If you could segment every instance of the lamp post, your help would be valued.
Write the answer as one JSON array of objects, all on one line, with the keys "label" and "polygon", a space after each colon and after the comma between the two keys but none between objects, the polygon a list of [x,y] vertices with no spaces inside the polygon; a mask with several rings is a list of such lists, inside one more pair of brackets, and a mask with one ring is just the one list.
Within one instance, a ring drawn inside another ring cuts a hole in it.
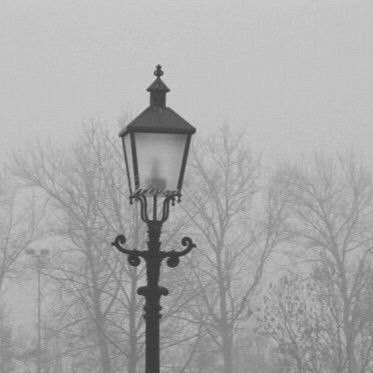
[{"label": "lamp post", "polygon": [[161,263],[164,258],[169,267],[176,267],[179,263],[179,258],[190,252],[196,246],[189,237],[184,237],[180,242],[185,248],[181,251],[162,251],[160,239],[162,225],[169,217],[170,204],[175,206],[175,202],[180,202],[181,192],[191,137],[195,132],[195,128],[178,115],[175,111],[166,106],[166,93],[170,90],[161,79],[163,72],[159,64],[154,73],[156,79],[147,90],[150,94],[150,105],[119,133],[122,141],[130,193],[129,197],[131,205],[134,200],[140,204],[140,214],[148,229],[148,250],[141,251],[136,249],[130,250],[124,247],[126,240],[125,235],[119,235],[112,244],[121,252],[128,255],[129,264],[136,267],[140,264],[141,257],[146,263],[147,285],[138,288],[137,293],[145,297],[144,315],[145,321],[145,373],[160,373],[160,359],[159,330],[161,314],[160,297],[168,295],[168,289],[159,285],[159,280]]}]

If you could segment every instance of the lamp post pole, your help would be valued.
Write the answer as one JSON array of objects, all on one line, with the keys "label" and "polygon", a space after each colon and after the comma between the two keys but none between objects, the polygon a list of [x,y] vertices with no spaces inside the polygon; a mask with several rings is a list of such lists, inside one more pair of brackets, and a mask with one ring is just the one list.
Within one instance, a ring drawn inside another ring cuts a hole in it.
[{"label": "lamp post pole", "polygon": [[160,297],[168,295],[168,289],[159,285],[161,264],[164,258],[169,267],[176,267],[179,263],[179,258],[190,252],[196,246],[189,237],[185,237],[180,241],[184,249],[180,251],[162,251],[160,239],[162,226],[169,216],[170,205],[180,202],[181,191],[191,137],[195,132],[195,128],[187,122],[173,110],[166,106],[166,93],[170,91],[161,79],[163,72],[159,64],[153,74],[157,77],[147,90],[150,94],[150,105],[118,134],[122,138],[130,195],[130,203],[136,200],[140,205],[140,217],[147,224],[148,232],[147,250],[140,251],[136,249],[131,250],[125,247],[126,239],[123,234],[117,236],[112,244],[122,253],[127,254],[129,264],[136,267],[140,264],[141,258],[145,261],[147,281],[146,285],[137,289],[137,294],[145,297],[144,315],[145,321],[145,373],[160,373],[160,324],[161,312]]},{"label": "lamp post pole", "polygon": [[[138,288],[137,293],[145,297],[144,315],[145,321],[145,373],[160,373],[160,322],[161,314],[160,297],[168,295],[168,289],[159,285],[161,263],[163,259],[167,259],[167,265],[172,268],[179,264],[179,258],[189,253],[196,246],[189,237],[184,237],[180,243],[186,248],[181,251],[164,251],[160,250],[161,244],[160,239],[162,224],[167,220],[169,212],[169,205],[174,203],[177,196],[173,195],[166,198],[163,203],[162,219],[149,219],[147,212],[147,204],[145,196],[138,195],[134,197],[141,205],[141,215],[148,228],[148,250],[141,251],[128,249],[123,246],[126,242],[125,235],[119,235],[112,244],[122,253],[127,254],[129,264],[135,267],[140,264],[140,257],[144,260],[146,265],[147,285]],[[156,196],[152,197],[156,202]]]},{"label": "lamp post pole", "polygon": [[[161,308],[160,303],[160,296],[169,294],[166,288],[159,287],[159,283],[160,269],[162,258],[160,254],[160,244],[161,224],[157,222],[153,222],[148,225],[149,230],[148,253],[146,260],[147,282],[147,286],[138,289],[138,294],[145,297],[145,304],[144,309],[145,313],[146,333],[146,345],[145,349],[146,357],[146,372],[151,372],[154,367],[160,367],[160,320],[161,316],[160,312]],[[156,368],[153,372],[158,373],[159,369]]]}]

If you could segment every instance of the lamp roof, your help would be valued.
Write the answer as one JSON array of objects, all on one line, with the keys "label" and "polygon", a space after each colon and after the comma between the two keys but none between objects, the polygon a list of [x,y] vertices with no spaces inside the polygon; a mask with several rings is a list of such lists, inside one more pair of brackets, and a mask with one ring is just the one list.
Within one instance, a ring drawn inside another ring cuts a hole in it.
[{"label": "lamp roof", "polygon": [[179,133],[192,134],[196,132],[195,128],[169,107],[160,108],[149,106],[131,122],[124,128],[120,131],[119,136],[123,136],[131,132],[143,132],[166,133]]},{"label": "lamp roof", "polygon": [[160,65],[157,65],[154,74],[157,77],[147,90],[150,92],[151,98],[151,105],[147,108],[125,127],[120,131],[119,136],[121,137],[131,132],[142,132],[169,133],[192,134],[197,130],[173,110],[170,108],[165,106],[165,100],[154,100],[154,95],[165,95],[169,90],[169,89],[160,78],[163,74],[163,72]]}]

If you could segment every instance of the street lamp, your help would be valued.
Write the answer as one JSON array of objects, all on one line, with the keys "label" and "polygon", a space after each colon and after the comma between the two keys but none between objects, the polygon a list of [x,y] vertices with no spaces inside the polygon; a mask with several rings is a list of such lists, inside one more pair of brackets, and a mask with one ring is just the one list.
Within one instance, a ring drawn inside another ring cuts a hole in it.
[{"label": "street lamp", "polygon": [[186,248],[181,251],[172,250],[167,252],[160,250],[161,244],[159,240],[163,223],[168,219],[170,205],[180,202],[181,192],[191,138],[196,129],[192,126],[166,105],[166,93],[170,91],[161,79],[163,72],[159,64],[154,73],[156,79],[147,90],[150,94],[150,105],[119,133],[122,140],[130,194],[130,203],[137,200],[140,204],[140,212],[142,220],[148,225],[148,250],[142,251],[136,249],[130,250],[123,247],[126,241],[125,235],[119,235],[112,244],[121,252],[128,255],[129,264],[136,267],[140,264],[140,257],[146,262],[147,285],[137,289],[137,293],[145,297],[144,315],[146,332],[145,333],[145,373],[159,373],[160,367],[159,324],[161,316],[160,297],[168,295],[168,289],[159,286],[160,265],[163,259],[167,259],[167,266],[176,267],[179,263],[179,258],[190,252],[196,246],[189,237],[184,237],[180,243]]}]

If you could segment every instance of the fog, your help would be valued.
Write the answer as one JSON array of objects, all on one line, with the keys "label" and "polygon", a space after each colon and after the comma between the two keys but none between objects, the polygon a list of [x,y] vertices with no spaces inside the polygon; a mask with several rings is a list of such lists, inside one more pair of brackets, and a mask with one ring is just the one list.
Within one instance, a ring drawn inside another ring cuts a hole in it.
[{"label": "fog", "polygon": [[1,64],[0,68],[1,138],[1,152],[16,145],[22,146],[31,139],[49,136],[63,142],[71,142],[81,122],[97,116],[114,126],[121,112],[139,113],[144,107],[144,92],[156,63],[164,65],[166,83],[173,89],[169,99],[170,106],[184,113],[188,120],[198,126],[199,131],[214,131],[223,120],[235,127],[247,127],[252,145],[280,157],[290,149],[294,151],[311,150],[315,145],[326,147],[352,146],[368,153],[370,148],[372,107],[369,99],[372,95],[373,58],[371,36],[373,32],[371,1],[349,0],[215,1],[213,6],[207,1],[150,2],[138,1],[39,1],[2,0],[0,19]]},{"label": "fog", "polygon": [[[42,372],[143,372],[143,311],[137,303],[134,317],[139,326],[135,351],[129,351],[129,306],[121,307],[134,279],[144,283],[144,264],[136,275],[110,244],[117,234],[125,233],[141,246],[147,240],[143,223],[135,224],[135,210],[130,206],[118,134],[119,128],[149,105],[147,87],[152,83],[155,65],[162,64],[164,81],[171,90],[166,103],[197,128],[186,176],[183,201],[171,213],[162,241],[167,248],[177,248],[184,233],[195,239],[198,247],[174,269],[164,269],[159,283],[166,283],[171,295],[163,298],[162,372],[208,373],[217,370],[225,373],[252,372],[372,372],[372,316],[365,314],[371,298],[371,222],[372,123],[373,71],[373,3],[368,0],[309,0],[191,1],[2,0],[0,4],[0,201],[0,240],[2,247],[0,278],[2,340],[11,341],[0,348],[0,372],[37,372],[36,330],[37,269],[27,249],[49,249],[49,260],[42,270],[44,343],[52,345],[43,355]],[[103,308],[110,303],[104,334],[95,335],[95,314],[90,322],[90,289],[109,276],[113,284],[100,293]],[[88,228],[79,219],[83,219],[93,231],[94,268],[98,267],[98,283],[92,286],[90,274],[83,279],[78,275],[87,265],[87,243],[81,242],[81,232]],[[215,199],[228,198],[231,209],[223,241],[214,241],[211,230],[222,212]],[[281,301],[292,294],[297,297],[289,302],[310,317],[297,319],[288,309],[276,322],[264,319],[263,313],[280,316]],[[309,345],[304,340],[310,328],[322,330]],[[74,205],[80,197],[87,214],[77,217]],[[121,219],[114,220],[113,199],[120,204]],[[72,283],[86,284],[80,299]],[[203,284],[209,297],[191,293]],[[233,266],[219,268],[220,254]],[[186,305],[180,314],[173,312],[181,299]],[[228,295],[218,287],[220,270],[227,273],[220,279]],[[88,179],[94,191],[80,189]],[[312,286],[311,303],[302,300]],[[229,308],[218,306],[223,293]],[[330,352],[326,357],[314,346],[318,345]],[[206,272],[216,270],[217,277],[206,278]],[[220,190],[223,181],[233,189]],[[239,181],[243,192],[234,194]],[[316,327],[314,314],[323,320]],[[94,154],[94,149],[105,155],[104,159]],[[60,325],[66,334],[56,333]],[[111,179],[112,188],[102,181]],[[335,302],[320,301],[323,296]],[[140,239],[133,238],[139,228]],[[314,193],[307,195],[309,185]]]}]

